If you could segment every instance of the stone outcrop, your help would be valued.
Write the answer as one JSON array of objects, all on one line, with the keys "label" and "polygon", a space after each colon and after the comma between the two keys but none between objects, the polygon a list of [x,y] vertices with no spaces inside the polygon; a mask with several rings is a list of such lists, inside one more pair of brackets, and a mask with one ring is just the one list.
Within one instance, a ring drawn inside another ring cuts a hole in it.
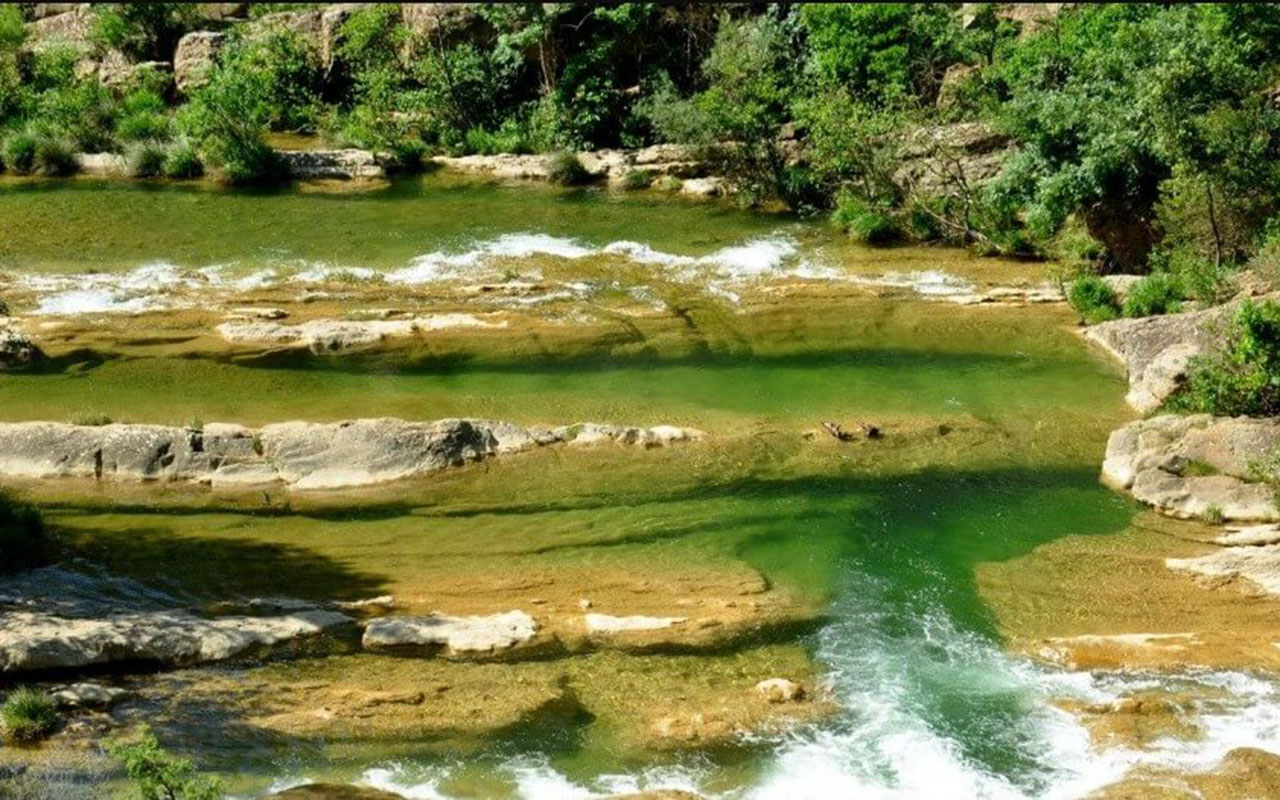
[{"label": "stone outcrop", "polygon": [[[583,166],[594,178],[620,185],[631,171],[643,170],[654,176],[670,176],[680,178],[700,178],[706,175],[707,165],[698,156],[694,149],[685,146],[668,144],[652,146],[636,150],[622,150],[606,149],[579,153],[578,157]],[[467,172],[488,174],[498,178],[515,179],[548,180],[552,155],[497,154],[493,155],[471,155],[458,157],[436,156],[431,160],[445,168]]]},{"label": "stone outcrop", "polygon": [[1127,424],[1110,435],[1102,471],[1102,482],[1116,489],[1129,491],[1136,499],[1172,516],[1186,518],[1217,516],[1227,520],[1280,520],[1272,487],[1256,480],[1256,464],[1275,454],[1280,446],[1280,420],[1214,417],[1209,415],[1163,415]]},{"label": "stone outcrop", "polygon": [[924,194],[940,196],[954,195],[969,190],[999,174],[1004,160],[1011,151],[1011,138],[984,123],[967,122],[948,125],[917,128],[906,137],[899,152],[900,162],[893,179],[900,185]]},{"label": "stone outcrop", "polygon": [[41,351],[26,334],[16,330],[0,326],[0,371],[23,368],[39,361],[43,355]]},{"label": "stone outcrop", "polygon": [[279,483],[296,490],[339,489],[420,477],[445,468],[506,453],[562,443],[585,445],[616,443],[654,447],[701,437],[698,431],[670,426],[646,428],[590,424],[553,428],[526,428],[508,423],[483,420],[450,419],[433,422],[411,422],[395,419],[367,419],[333,423],[285,422],[255,430],[236,425],[212,423],[199,430],[168,426],[115,424],[88,426],[46,422],[0,423],[0,477],[43,479],[57,477],[151,481],[187,481],[207,484],[216,489],[237,489]]},{"label": "stone outcrop", "polygon": [[369,621],[361,642],[366,650],[421,655],[439,655],[446,658],[476,660],[502,657],[535,641],[540,625],[526,612],[515,610],[487,616],[458,617],[435,613],[426,616],[408,617],[385,617]]},{"label": "stone outcrop", "polygon": [[790,680],[783,678],[772,678],[756,683],[755,691],[771,703],[783,703],[801,701],[806,697],[806,692],[802,686]]},{"label": "stone outcrop", "polygon": [[1185,381],[1187,368],[1191,359],[1203,352],[1219,337],[1221,329],[1238,310],[1238,304],[1233,303],[1204,310],[1140,318],[1115,320],[1094,325],[1085,332],[1086,337],[1100,345],[1126,366],[1130,388],[1125,400],[1139,413],[1149,413],[1160,407]]},{"label": "stone outcrop", "polygon": [[179,41],[174,54],[173,69],[175,83],[180,92],[188,92],[202,85],[207,79],[208,72],[215,66],[217,57],[226,42],[226,33],[211,31],[196,31],[183,35]]},{"label": "stone outcrop", "polygon": [[356,149],[339,149],[337,150],[284,150],[278,151],[291,177],[304,180],[313,179],[375,179],[385,177],[385,171],[371,151]]},{"label": "stone outcrop", "polygon": [[115,153],[104,152],[102,153],[78,153],[74,156],[81,174],[96,177],[122,177],[128,175],[128,157]]},{"label": "stone outcrop", "polygon": [[27,39],[24,46],[35,51],[56,47],[68,47],[86,54],[93,48],[90,39],[93,23],[93,14],[88,4],[75,4],[71,10],[41,17],[27,24]]},{"label": "stone outcrop", "polygon": [[[0,674],[116,664],[154,664],[173,666],[219,661],[237,657],[262,657],[307,651],[320,645],[328,649],[354,631],[354,619],[336,611],[298,602],[287,612],[258,615],[208,616],[182,605],[177,599],[125,579],[96,578],[51,567],[13,575],[0,583]],[[86,692],[71,692],[67,701],[92,700]]]},{"label": "stone outcrop", "polygon": [[316,354],[335,354],[372,347],[389,339],[410,337],[427,332],[459,328],[506,328],[507,322],[487,320],[471,314],[448,313],[401,319],[343,320],[322,319],[298,324],[284,324],[264,319],[250,321],[232,320],[217,326],[216,331],[230,343],[305,348]]},{"label": "stone outcrop", "polygon": [[98,619],[75,619],[34,611],[13,611],[0,614],[0,673],[72,668],[117,662],[156,663],[172,666],[225,660],[237,656],[257,656],[350,626],[351,620],[335,611],[314,610],[273,617],[234,617],[207,619],[186,611],[121,612]]}]

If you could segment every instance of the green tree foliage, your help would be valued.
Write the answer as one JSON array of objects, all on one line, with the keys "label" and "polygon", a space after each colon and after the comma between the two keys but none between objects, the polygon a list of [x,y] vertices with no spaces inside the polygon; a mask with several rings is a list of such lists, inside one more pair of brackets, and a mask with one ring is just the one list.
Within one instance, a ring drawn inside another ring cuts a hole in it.
[{"label": "green tree foliage", "polygon": [[857,99],[881,105],[906,104],[932,104],[936,98],[941,79],[947,67],[961,58],[961,35],[951,9],[943,4],[840,4],[808,4],[800,9],[800,17],[808,39],[810,71],[824,87],[843,88]]},{"label": "green tree foliage", "polygon": [[1068,301],[1087,323],[1093,324],[1114,319],[1120,314],[1120,304],[1113,289],[1099,277],[1092,275],[1077,277],[1070,285],[1067,294]]},{"label": "green tree foliage", "polygon": [[133,740],[116,739],[108,741],[105,748],[110,755],[123,761],[126,773],[134,785],[134,796],[142,800],[215,800],[222,796],[222,788],[216,780],[199,775],[192,760],[174,756],[165,750],[149,727],[143,725]]},{"label": "green tree foliage", "polygon": [[1194,358],[1189,368],[1187,384],[1172,404],[1181,410],[1229,415],[1272,416],[1280,414],[1280,306],[1272,301],[1257,303],[1245,300],[1232,321],[1222,349]]},{"label": "green tree foliage", "polygon": [[110,3],[94,4],[94,18],[91,36],[101,48],[118,50],[137,60],[167,60],[171,57],[178,40],[194,21],[196,4],[190,3]]}]

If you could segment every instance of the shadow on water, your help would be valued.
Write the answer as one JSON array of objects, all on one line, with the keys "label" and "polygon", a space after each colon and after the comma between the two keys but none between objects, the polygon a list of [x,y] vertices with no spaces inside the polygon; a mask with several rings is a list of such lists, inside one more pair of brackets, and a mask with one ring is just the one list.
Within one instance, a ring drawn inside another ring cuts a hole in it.
[{"label": "shadow on water", "polygon": [[63,558],[81,558],[107,566],[110,571],[165,590],[212,599],[226,599],[239,596],[243,587],[280,587],[280,592],[306,600],[358,600],[383,593],[386,576],[352,569],[308,548],[274,542],[182,535],[161,524],[94,527],[91,532],[55,526],[59,553]]}]

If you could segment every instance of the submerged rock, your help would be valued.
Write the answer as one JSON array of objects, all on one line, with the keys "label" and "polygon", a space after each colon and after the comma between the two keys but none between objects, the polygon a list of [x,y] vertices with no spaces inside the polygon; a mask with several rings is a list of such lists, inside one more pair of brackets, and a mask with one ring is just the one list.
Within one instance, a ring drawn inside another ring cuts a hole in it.
[{"label": "submerged rock", "polygon": [[132,695],[130,690],[93,683],[77,683],[54,690],[50,694],[51,698],[62,708],[80,709],[78,708],[108,709]]},{"label": "submerged rock", "polygon": [[167,426],[114,424],[87,426],[48,422],[0,423],[0,476],[19,478],[71,478],[187,481],[207,484],[216,489],[234,489],[280,483],[297,490],[337,489],[363,486],[423,476],[439,470],[495,456],[565,442],[583,445],[615,443],[653,447],[700,438],[701,432],[672,426],[644,428],[587,424],[549,430],[496,421],[455,419],[419,423],[387,418],[327,423],[285,422],[255,430],[232,424],[209,423],[200,430]]},{"label": "submerged rock", "polygon": [[1102,481],[1113,488],[1129,491],[1136,499],[1174,517],[1195,518],[1213,514],[1225,520],[1280,520],[1272,487],[1254,480],[1255,465],[1280,449],[1280,420],[1214,417],[1209,415],[1163,415],[1133,422],[1111,433],[1102,470]]},{"label": "submerged rock", "polygon": [[459,617],[437,614],[418,617],[386,617],[373,620],[367,624],[362,641],[364,648],[375,651],[439,654],[448,658],[481,659],[499,657],[514,649],[532,642],[540,627],[533,617],[522,611],[515,610],[506,613],[484,616]]}]

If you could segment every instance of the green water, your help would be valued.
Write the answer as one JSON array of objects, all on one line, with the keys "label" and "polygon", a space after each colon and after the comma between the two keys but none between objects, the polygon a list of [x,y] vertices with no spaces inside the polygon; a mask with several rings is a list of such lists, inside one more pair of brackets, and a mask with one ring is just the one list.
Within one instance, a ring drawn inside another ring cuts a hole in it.
[{"label": "green water", "polygon": [[[760,571],[773,586],[823,608],[819,628],[704,656],[593,656],[502,667],[518,682],[556,678],[575,686],[588,714],[520,726],[479,742],[407,737],[334,740],[266,736],[206,698],[156,721],[165,743],[200,759],[248,796],[302,779],[360,780],[428,797],[590,797],[633,788],[682,787],[725,797],[1071,797],[1123,773],[1123,761],[1095,755],[1048,701],[1073,692],[1117,692],[1126,679],[1056,673],[1006,655],[973,578],[977,565],[1016,558],[1060,536],[1114,533],[1126,527],[1135,509],[1096,483],[1107,433],[1125,417],[1122,382],[1070,329],[1070,316],[1053,309],[965,309],[867,299],[807,306],[789,320],[784,297],[772,314],[723,308],[719,324],[741,344],[730,352],[636,359],[543,357],[511,362],[415,360],[412,349],[389,357],[268,361],[83,353],[31,374],[0,374],[0,420],[67,419],[89,412],[135,422],[235,421],[256,425],[289,419],[476,416],[530,423],[606,422],[695,425],[712,435],[703,443],[654,451],[565,449],[512,457],[361,495],[254,507],[165,488],[23,486],[48,504],[66,552],[200,601],[269,594],[348,600],[382,593],[443,603],[441,586],[547,574],[569,582],[597,577]],[[127,270],[146,263],[267,265],[296,259],[391,270],[427,252],[453,251],[503,232],[543,234],[599,245],[626,239],[669,253],[699,255],[785,230],[800,250],[886,269],[928,270],[973,259],[945,251],[853,251],[820,224],[638,196],[427,180],[364,193],[220,193],[209,189],[11,182],[0,185],[0,267],[17,272]],[[810,658],[826,673],[840,711],[830,722],[712,752],[650,750],[628,737],[646,701],[673,687],[792,667]],[[264,669],[212,668],[181,680],[277,676],[289,682],[391,668],[351,656]],[[812,431],[823,419],[872,420],[886,429],[883,441],[840,445]],[[636,681],[635,698],[610,688]]]}]

